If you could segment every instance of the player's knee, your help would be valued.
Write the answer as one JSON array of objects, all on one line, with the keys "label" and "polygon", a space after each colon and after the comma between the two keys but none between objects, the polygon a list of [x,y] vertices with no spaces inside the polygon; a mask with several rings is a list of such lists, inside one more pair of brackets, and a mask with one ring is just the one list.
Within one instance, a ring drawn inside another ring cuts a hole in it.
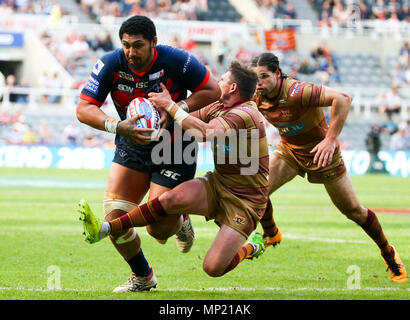
[{"label": "player's knee", "polygon": [[204,260],[203,265],[203,269],[209,276],[214,277],[219,277],[223,275],[225,269],[220,267],[217,263],[213,263],[206,260]]},{"label": "player's knee", "polygon": [[342,213],[349,219],[356,222],[361,221],[363,217],[366,217],[366,211],[361,205],[358,205],[348,208],[342,210]]},{"label": "player's knee", "polygon": [[[117,199],[105,199],[103,202],[103,208],[106,221],[110,221],[117,218],[125,213],[130,211],[137,207],[137,204],[125,200]],[[112,240],[117,244],[123,244],[131,242],[135,240],[138,236],[137,232],[135,228],[131,228],[124,231],[121,235],[114,237],[111,236]]]},{"label": "player's knee", "polygon": [[184,199],[184,195],[178,192],[172,191],[173,190],[163,193],[160,197],[160,201],[163,207],[166,208],[172,208],[174,207],[182,204]]}]

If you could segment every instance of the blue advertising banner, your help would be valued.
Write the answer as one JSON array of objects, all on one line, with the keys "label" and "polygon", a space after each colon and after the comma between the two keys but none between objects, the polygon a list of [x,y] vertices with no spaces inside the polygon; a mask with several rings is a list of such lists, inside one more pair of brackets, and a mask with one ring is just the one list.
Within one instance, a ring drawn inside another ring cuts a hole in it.
[{"label": "blue advertising banner", "polygon": [[0,32],[0,47],[3,48],[8,47],[12,47],[23,48],[24,44],[24,38],[23,33],[7,32]]},{"label": "blue advertising banner", "polygon": [[[102,169],[110,167],[114,154],[114,150],[96,147],[66,146],[52,146],[34,145],[30,146],[18,145],[0,145],[0,167],[58,168],[65,169]],[[410,177],[410,151],[381,151],[377,154],[384,163],[387,171],[391,176]],[[351,175],[363,175],[368,171],[370,163],[370,155],[367,151],[359,150],[346,150],[342,152],[345,163],[348,170]],[[213,155],[209,146],[200,146],[198,152],[197,169],[203,171],[213,170]]]}]

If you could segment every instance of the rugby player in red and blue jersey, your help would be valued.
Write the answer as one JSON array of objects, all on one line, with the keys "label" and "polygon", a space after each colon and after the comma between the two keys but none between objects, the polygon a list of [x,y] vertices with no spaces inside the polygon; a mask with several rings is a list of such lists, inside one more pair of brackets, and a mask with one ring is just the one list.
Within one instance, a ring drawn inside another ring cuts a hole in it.
[{"label": "rugby player in red and blue jersey", "polygon": [[[121,25],[119,33],[122,47],[104,56],[96,63],[87,82],[83,88],[77,108],[77,116],[79,121],[99,130],[103,130],[116,134],[115,140],[116,148],[112,165],[110,169],[103,205],[106,222],[110,221],[137,207],[149,189],[149,200],[153,199],[183,182],[194,178],[197,161],[176,161],[172,156],[170,161],[158,165],[152,158],[152,149],[159,143],[167,143],[167,141],[151,141],[149,136],[142,134],[150,129],[137,128],[135,122],[141,115],[126,119],[127,107],[132,100],[138,97],[148,98],[149,92],[161,92],[160,83],[164,84],[174,100],[188,112],[196,110],[217,100],[220,95],[220,88],[208,69],[191,54],[180,49],[164,45],[157,45],[156,28],[152,20],[144,16],[134,16],[129,18]],[[149,290],[157,285],[157,281],[141,249],[141,241],[135,229],[131,228],[124,231],[121,236],[111,237],[111,242],[131,267],[132,274],[126,283],[114,289],[114,292],[138,291]],[[176,234],[178,249],[183,252],[189,252],[194,239],[194,233],[188,214],[180,216],[170,216],[160,222],[147,226],[147,231],[162,244],[171,236]],[[185,149],[196,150],[192,146],[195,141],[182,139],[183,129],[171,123],[168,127],[168,141],[171,145],[171,155],[182,155]],[[110,93],[120,120],[111,118],[100,108]],[[165,126],[165,112],[160,122]],[[188,90],[192,93],[188,98]]]}]

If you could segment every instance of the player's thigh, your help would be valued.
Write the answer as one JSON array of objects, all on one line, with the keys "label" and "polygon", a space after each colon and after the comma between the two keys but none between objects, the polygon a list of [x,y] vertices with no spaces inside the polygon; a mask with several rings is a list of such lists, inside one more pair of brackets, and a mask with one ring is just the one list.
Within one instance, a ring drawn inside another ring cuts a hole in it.
[{"label": "player's thigh", "polygon": [[136,203],[140,203],[149,189],[150,181],[150,175],[146,173],[134,170],[113,162],[109,172],[107,184],[106,189],[106,193],[105,198],[110,198],[121,199]]},{"label": "player's thigh", "polygon": [[207,190],[203,182],[199,179],[194,179],[185,182],[177,186],[171,190],[166,192],[159,197],[161,203],[168,214],[178,214],[187,213],[205,216],[208,214],[208,199]]},{"label": "player's thigh", "polygon": [[344,175],[335,181],[323,184],[325,187],[332,201],[335,205],[342,213],[347,214],[360,210],[361,206],[357,197],[355,193],[351,179],[348,173],[345,173]]},{"label": "player's thigh", "polygon": [[293,179],[298,173],[298,171],[290,165],[284,160],[274,154],[271,154],[269,162],[269,193],[271,194],[283,185]]},{"label": "player's thigh", "polygon": [[241,247],[246,240],[246,237],[236,230],[228,226],[223,224],[214,240],[205,257],[203,264],[204,269],[207,273],[216,274],[223,272],[228,267],[235,255]]}]

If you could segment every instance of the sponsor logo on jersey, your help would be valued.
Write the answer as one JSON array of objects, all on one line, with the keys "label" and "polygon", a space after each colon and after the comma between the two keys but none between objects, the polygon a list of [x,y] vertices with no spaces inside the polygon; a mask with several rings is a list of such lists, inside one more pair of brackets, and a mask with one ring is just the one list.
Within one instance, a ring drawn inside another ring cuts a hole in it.
[{"label": "sponsor logo on jersey", "polygon": [[88,79],[88,80],[97,86],[99,86],[99,81],[94,78],[95,77],[90,76]]},{"label": "sponsor logo on jersey", "polygon": [[150,74],[149,76],[149,80],[151,81],[156,80],[164,76],[164,71],[163,69],[153,74]]},{"label": "sponsor logo on jersey", "polygon": [[92,71],[94,74],[98,76],[100,72],[103,68],[104,67],[104,63],[100,60],[98,60],[94,67]]},{"label": "sponsor logo on jersey", "polygon": [[286,104],[287,102],[287,100],[283,99],[281,99],[281,101],[280,99],[278,103],[281,104]]},{"label": "sponsor logo on jersey", "polygon": [[246,220],[246,218],[245,217],[238,214],[237,213],[233,219],[233,221],[237,223],[238,224],[244,225]]},{"label": "sponsor logo on jersey", "polygon": [[290,110],[280,110],[281,116],[285,118],[289,118],[293,115],[290,113]]},{"label": "sponsor logo on jersey", "polygon": [[291,97],[298,94],[300,90],[301,86],[300,84],[297,84],[292,91],[290,95]]},{"label": "sponsor logo on jersey", "polygon": [[[84,89],[89,91],[95,94],[97,94],[98,93],[99,85],[100,84],[95,84],[90,78],[84,87]],[[98,81],[96,82],[98,83]]]},{"label": "sponsor logo on jersey", "polygon": [[183,67],[183,73],[185,74],[187,70],[189,64],[191,60],[191,56],[193,55],[189,54],[187,59]]},{"label": "sponsor logo on jersey", "polygon": [[134,77],[131,75],[122,71],[119,71],[119,76],[124,79],[130,81],[134,81]]},{"label": "sponsor logo on jersey", "polygon": [[286,124],[277,124],[279,130],[281,134],[286,135],[291,135],[299,132],[305,127],[306,123],[302,122],[304,123],[292,124],[294,125]]},{"label": "sponsor logo on jersey", "polygon": [[136,82],[135,85],[136,88],[139,89],[147,88],[149,84],[149,82]]},{"label": "sponsor logo on jersey", "polygon": [[121,91],[126,92],[132,94],[134,89],[132,87],[122,84],[118,84],[118,90]]}]

